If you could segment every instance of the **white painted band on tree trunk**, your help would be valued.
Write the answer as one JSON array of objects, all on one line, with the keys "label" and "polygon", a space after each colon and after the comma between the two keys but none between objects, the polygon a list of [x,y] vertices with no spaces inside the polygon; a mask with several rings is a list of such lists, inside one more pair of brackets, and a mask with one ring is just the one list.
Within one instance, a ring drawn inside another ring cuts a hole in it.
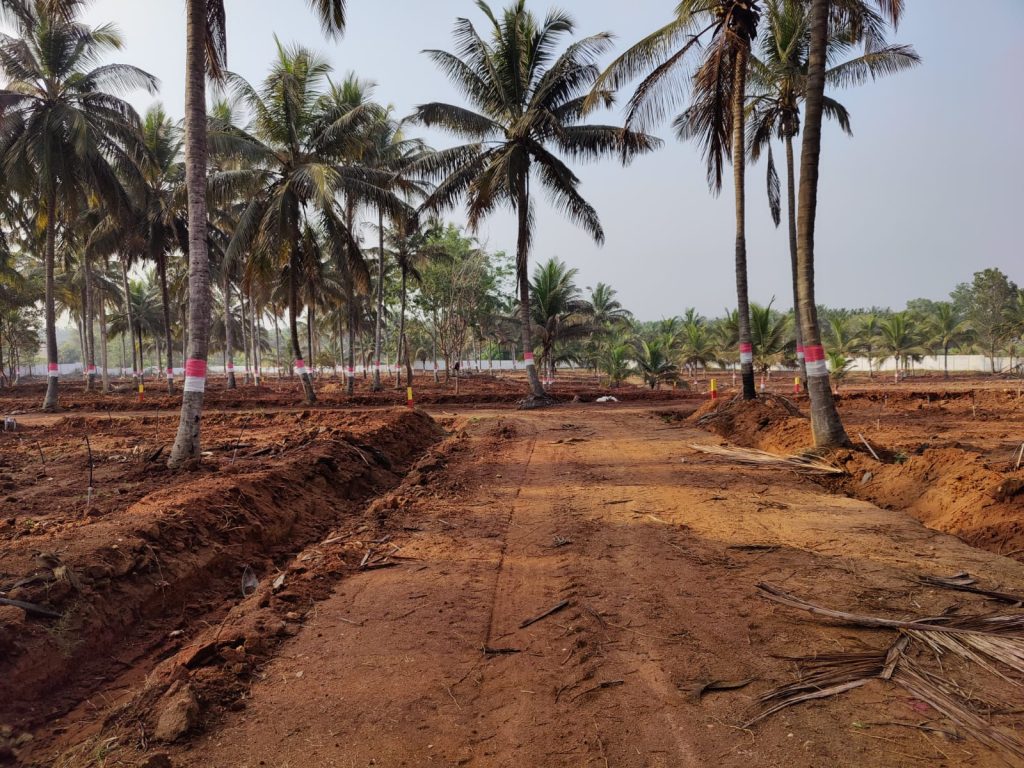
[{"label": "white painted band on tree trunk", "polygon": [[753,363],[753,354],[750,352],[740,352],[740,360],[741,364]]},{"label": "white painted band on tree trunk", "polygon": [[828,377],[828,371],[827,364],[823,359],[818,361],[806,361],[806,372],[809,377]]},{"label": "white painted band on tree trunk", "polygon": [[59,378],[60,374],[59,375],[59,371],[48,371],[48,377],[55,378]]},{"label": "white painted band on tree trunk", "polygon": [[205,377],[187,376],[186,375],[183,388],[184,392],[199,393],[205,392],[205,385],[206,381]]}]

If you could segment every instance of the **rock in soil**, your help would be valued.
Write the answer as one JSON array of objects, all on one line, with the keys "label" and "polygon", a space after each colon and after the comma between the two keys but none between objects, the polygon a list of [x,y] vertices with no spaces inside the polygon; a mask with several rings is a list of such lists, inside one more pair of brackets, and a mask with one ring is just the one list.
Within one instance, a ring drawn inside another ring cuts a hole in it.
[{"label": "rock in soil", "polygon": [[154,732],[154,738],[161,742],[174,742],[194,727],[198,720],[200,709],[195,695],[190,685],[186,684],[179,687],[176,683],[165,695],[159,708],[160,712]]}]

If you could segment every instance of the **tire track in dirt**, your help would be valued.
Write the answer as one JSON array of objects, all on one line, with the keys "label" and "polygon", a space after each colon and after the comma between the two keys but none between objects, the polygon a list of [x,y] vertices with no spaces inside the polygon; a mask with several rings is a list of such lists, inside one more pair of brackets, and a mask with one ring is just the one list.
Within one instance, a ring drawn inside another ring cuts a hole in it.
[{"label": "tire track in dirt", "polygon": [[[517,506],[523,487],[521,480],[512,497],[506,521],[502,545],[494,580],[494,587],[491,595],[487,634],[483,647],[490,647],[495,628],[495,609],[499,602],[503,575],[505,575],[505,566],[510,534]],[[521,429],[525,426],[531,435],[527,454],[524,465],[523,477],[528,477],[536,448],[537,436],[537,431],[535,427],[522,420],[510,423],[515,425],[514,429]],[[503,429],[510,429],[506,425]]]},{"label": "tire track in dirt", "polygon": [[[629,631],[614,630],[603,617],[605,593],[639,586],[616,556],[609,561],[613,574],[591,567],[607,557],[609,527],[598,509],[618,492],[613,488],[605,489],[594,475],[588,444],[596,440],[598,452],[607,450],[606,440],[581,426],[578,430],[541,426],[512,515],[507,544],[507,567],[502,570],[495,608],[494,634],[490,645],[515,647],[519,653],[495,657],[472,683],[474,716],[483,727],[475,749],[486,765],[564,765],[612,760],[613,747],[603,733],[610,718],[621,721],[623,690],[629,686],[624,709],[648,709],[644,702],[655,701],[666,717],[631,743],[657,765],[693,765],[693,749],[665,705],[675,691],[647,667],[651,649],[621,653],[614,647]],[[563,601],[571,603],[566,609],[523,629],[520,623]]]}]

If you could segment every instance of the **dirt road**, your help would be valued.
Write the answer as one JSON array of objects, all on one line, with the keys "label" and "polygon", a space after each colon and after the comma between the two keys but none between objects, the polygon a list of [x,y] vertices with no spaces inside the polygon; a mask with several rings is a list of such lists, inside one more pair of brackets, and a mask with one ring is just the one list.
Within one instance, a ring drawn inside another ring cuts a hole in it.
[{"label": "dirt road", "polygon": [[[396,511],[380,524],[393,535],[401,567],[354,574],[308,614],[304,627],[258,674],[240,711],[211,715],[202,736],[169,752],[175,766],[301,767],[426,766],[814,766],[1007,765],[1003,759],[971,739],[953,739],[948,722],[894,685],[876,682],[838,697],[799,705],[745,729],[760,693],[795,678],[795,666],[783,657],[884,648],[892,638],[884,632],[825,624],[757,596],[756,583],[767,582],[831,607],[890,616],[937,614],[952,605],[980,613],[991,609],[982,598],[924,587],[914,581],[921,574],[946,575],[964,570],[1005,589],[1024,589],[1024,566],[926,529],[908,516],[826,493],[812,481],[786,470],[743,467],[695,452],[688,444],[719,441],[701,430],[667,423],[654,408],[586,406],[529,413],[477,412],[458,421],[466,431],[428,482],[429,494],[395,497]],[[698,693],[709,681],[746,681],[738,690]],[[1012,711],[996,720],[1008,733],[1023,727]],[[566,607],[524,628],[523,622],[565,601]]]}]

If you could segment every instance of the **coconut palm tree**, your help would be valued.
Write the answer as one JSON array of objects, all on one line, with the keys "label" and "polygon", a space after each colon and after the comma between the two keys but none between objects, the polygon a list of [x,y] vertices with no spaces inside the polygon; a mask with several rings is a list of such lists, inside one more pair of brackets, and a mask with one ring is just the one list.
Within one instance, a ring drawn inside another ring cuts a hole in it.
[{"label": "coconut palm tree", "polygon": [[160,284],[165,343],[167,350],[166,368],[168,394],[174,394],[172,325],[168,279],[168,259],[180,248],[184,248],[188,238],[185,213],[176,197],[184,180],[184,167],[181,161],[182,138],[179,131],[159,104],[148,109],[143,122],[143,135],[149,161],[143,175],[145,182],[137,219],[136,241],[134,245],[140,255],[154,262]]},{"label": "coconut palm tree", "polygon": [[895,359],[895,367],[894,380],[898,382],[900,365],[906,370],[908,358],[924,354],[925,350],[922,345],[920,335],[915,332],[910,318],[907,312],[900,312],[892,315],[880,324],[881,335],[879,344],[879,348]]},{"label": "coconut palm tree", "polygon": [[[767,32],[761,39],[756,56],[751,59],[749,120],[751,158],[756,161],[763,151],[767,153],[767,185],[770,210],[777,227],[781,220],[781,189],[772,151],[772,141],[779,138],[785,146],[786,170],[786,207],[791,261],[794,308],[798,306],[797,271],[796,183],[793,144],[800,127],[800,111],[807,85],[808,6],[799,0],[766,0],[765,13]],[[838,63],[834,63],[857,43],[854,28],[833,28],[828,39],[829,68],[826,73],[826,84],[835,88],[862,84],[868,79],[896,73],[920,63],[920,58],[911,46],[886,44],[879,40],[861,55]],[[835,120],[844,132],[852,136],[849,114],[842,104],[826,95],[823,99],[823,115]],[[799,323],[796,323],[797,356],[802,378],[806,381],[803,345]]]},{"label": "coconut palm tree", "polygon": [[857,335],[853,316],[838,313],[827,317],[827,324],[825,328],[826,342],[830,350],[836,352],[845,357],[853,357],[862,348],[862,339]]},{"label": "coconut palm tree", "polygon": [[658,337],[652,340],[636,339],[634,343],[634,357],[637,368],[646,383],[652,390],[657,388],[663,382],[672,382],[676,380],[678,373],[678,366],[672,361],[673,351],[667,346],[664,338]]},{"label": "coconut palm tree", "polygon": [[396,380],[396,388],[401,386],[400,367],[404,359],[406,365],[407,383],[412,383],[412,361],[407,349],[406,336],[406,321],[409,279],[419,282],[421,278],[419,268],[425,261],[438,254],[437,249],[431,245],[431,235],[436,229],[436,224],[424,226],[417,215],[410,215],[396,219],[386,233],[385,240],[400,271],[399,300],[399,311],[396,358],[399,374]]},{"label": "coconut palm tree", "polygon": [[[465,95],[470,108],[435,102],[417,107],[414,118],[424,125],[440,127],[470,143],[435,153],[422,168],[442,180],[428,200],[430,209],[449,209],[465,197],[470,228],[474,229],[499,205],[509,205],[518,214],[516,268],[522,340],[531,394],[538,398],[546,397],[533,360],[530,315],[531,307],[528,263],[533,231],[533,184],[546,191],[557,209],[602,244],[605,236],[595,209],[579,194],[579,179],[557,153],[574,160],[592,160],[616,154],[626,161],[659,145],[657,139],[629,129],[583,123],[583,103],[598,74],[595,61],[610,47],[611,35],[602,33],[572,42],[559,52],[563,39],[576,30],[572,18],[553,9],[542,21],[526,8],[525,0],[515,0],[499,16],[482,0],[476,2],[489,24],[489,36],[485,39],[468,19],[458,18],[455,28],[456,54],[434,49],[427,54]],[[601,88],[592,100],[610,106],[612,93]]]},{"label": "coconut palm tree", "polygon": [[594,330],[588,311],[588,306],[575,282],[578,271],[555,257],[536,266],[530,284],[532,300],[531,317],[534,327],[533,336],[537,339],[540,350],[538,363],[547,378],[554,379],[556,368],[555,351],[558,347],[588,338]]},{"label": "coconut palm tree", "polygon": [[705,373],[709,364],[717,360],[715,344],[707,325],[702,318],[695,317],[684,324],[680,341],[681,358],[683,365],[688,367],[694,376],[698,367]]},{"label": "coconut palm tree", "polygon": [[593,325],[598,329],[604,329],[628,323],[632,316],[629,310],[625,309],[617,298],[617,291],[605,283],[599,281],[591,291],[587,310]]},{"label": "coconut palm tree", "polygon": [[[369,145],[363,157],[363,162],[373,168],[392,173],[391,189],[406,197],[414,196],[422,198],[427,191],[408,175],[409,168],[418,160],[423,158],[428,151],[422,140],[406,136],[401,122],[392,117],[392,108],[388,108],[380,111],[369,128]],[[378,259],[376,287],[374,330],[374,366],[372,391],[381,391],[380,363],[382,344],[382,319],[384,312],[385,254],[385,209],[378,208],[377,213],[378,246],[376,253]],[[401,219],[408,219],[408,215],[402,214]]]},{"label": "coconut palm tree", "polygon": [[[342,159],[347,164],[362,168],[373,155],[376,128],[388,111],[373,100],[374,84],[351,74],[338,84],[331,83],[324,98],[324,108],[328,121],[336,124],[330,135],[332,141],[340,145]],[[351,395],[354,391],[355,346],[357,332],[361,331],[367,319],[363,310],[366,303],[362,294],[369,289],[369,273],[360,251],[346,249],[346,258],[339,263],[340,285],[347,312],[347,331],[348,343],[346,392]],[[366,207],[381,213],[381,206],[351,188],[343,201],[343,220],[347,229],[354,233],[358,224],[357,218],[361,208]],[[386,169],[378,169],[376,176],[378,185],[396,185],[399,179]],[[406,215],[409,207],[402,207]]]},{"label": "coconut palm tree", "polygon": [[772,366],[782,364],[792,350],[790,343],[790,316],[771,309],[774,299],[764,307],[755,303],[751,303],[751,334],[756,371],[761,374],[763,387],[766,377]]},{"label": "coconut palm tree", "polygon": [[847,444],[849,440],[835,405],[823,349],[814,292],[814,239],[821,144],[821,130],[825,107],[825,92],[828,64],[828,42],[831,8],[834,12],[832,18],[843,15],[869,47],[882,38],[885,17],[895,26],[903,10],[903,0],[875,0],[883,16],[878,15],[861,0],[812,0],[808,17],[807,81],[804,91],[804,118],[798,193],[797,236],[798,306],[796,310],[804,345],[807,370],[807,389],[811,404],[810,413],[813,438],[817,448],[831,448]]},{"label": "coconut palm tree", "polygon": [[[325,89],[331,68],[325,60],[303,47],[286,48],[278,43],[277,58],[259,90],[239,76],[228,72],[226,80],[234,95],[254,116],[249,131],[230,129],[210,135],[216,152],[247,158],[247,166],[213,174],[210,185],[216,199],[233,200],[241,196],[249,201],[239,220],[225,256],[230,262],[250,253],[251,261],[263,264],[264,275],[278,270],[287,278],[289,318],[296,371],[301,376],[307,402],[315,402],[311,368],[306,367],[298,332],[297,318],[303,302],[311,314],[316,300],[300,301],[300,286],[307,286],[328,252],[336,262],[346,261],[368,281],[361,250],[338,204],[339,197],[360,198],[393,215],[407,210],[389,190],[391,173],[343,162],[351,143],[351,113],[337,115]],[[311,342],[313,322],[308,325]],[[314,354],[310,344],[308,358]]]},{"label": "coconut palm tree", "polygon": [[[625,127],[646,130],[683,103],[685,92],[690,91],[690,106],[674,120],[678,138],[697,140],[706,159],[709,186],[714,194],[720,193],[725,160],[732,159],[736,222],[735,255],[740,356],[744,399],[756,398],[754,379],[747,280],[745,226],[745,99],[748,64],[760,17],[759,0],[681,0],[672,20],[617,57],[597,80],[594,89],[615,89],[639,77],[643,78],[627,104]],[[704,56],[691,79],[690,53],[701,49]]]},{"label": "coconut palm tree", "polygon": [[[226,12],[223,0],[186,0],[186,55],[185,156],[189,235],[189,309],[188,328],[189,350],[182,406],[176,438],[167,463],[173,468],[200,456],[200,424],[205,384],[212,298],[207,241],[207,209],[206,198],[207,154],[206,75],[221,77],[226,66]],[[324,32],[329,36],[340,35],[346,26],[345,0],[306,0],[320,20]],[[6,2],[21,2],[25,0],[2,0]]]},{"label": "coconut palm tree", "polygon": [[876,342],[880,334],[880,324],[883,318],[881,313],[873,310],[860,317],[857,335],[861,342],[861,348],[868,361],[869,371],[869,378],[873,378],[873,364],[876,348]]},{"label": "coconut palm tree", "polygon": [[619,386],[632,372],[632,359],[636,354],[627,341],[614,335],[606,343],[599,357],[599,367],[610,377],[609,385],[614,388]]},{"label": "coconut palm tree", "polygon": [[68,237],[75,215],[85,207],[84,192],[102,199],[110,211],[123,211],[129,208],[129,192],[125,189],[126,177],[132,174],[140,143],[139,118],[129,104],[114,94],[139,87],[155,93],[156,79],[136,67],[117,64],[96,65],[107,53],[121,49],[124,41],[111,25],[90,28],[76,20],[77,3],[48,0],[5,0],[4,8],[15,25],[16,35],[0,34],[0,66],[9,80],[0,92],[3,111],[0,121],[0,153],[7,184],[37,200],[40,224],[45,226],[45,302],[48,385],[43,406],[46,411],[58,408],[56,321],[54,309],[54,268],[58,238]]},{"label": "coconut palm tree", "polygon": [[934,314],[927,320],[929,343],[942,350],[944,362],[944,378],[949,378],[948,365],[948,357],[949,349],[965,343],[969,339],[970,335],[968,324],[959,312],[954,304],[950,302],[940,302],[935,307]]}]

